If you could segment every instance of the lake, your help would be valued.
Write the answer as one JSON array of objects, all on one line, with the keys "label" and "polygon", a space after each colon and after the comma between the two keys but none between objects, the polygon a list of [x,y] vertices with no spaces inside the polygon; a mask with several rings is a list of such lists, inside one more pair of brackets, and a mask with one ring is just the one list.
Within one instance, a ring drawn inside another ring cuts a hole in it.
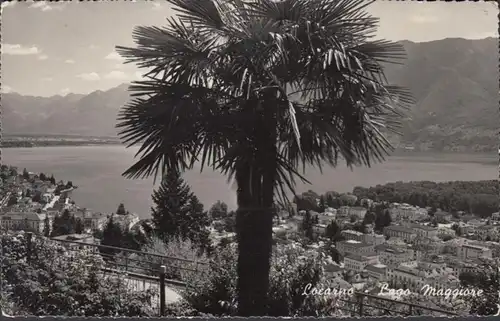
[{"label": "lake", "polygon": [[[128,148],[117,145],[106,146],[11,148],[2,149],[2,157],[5,164],[17,166],[21,171],[24,167],[31,171],[54,175],[57,180],[70,180],[80,187],[73,192],[73,198],[80,207],[86,207],[96,211],[109,212],[115,211],[120,203],[124,203],[127,210],[137,213],[141,218],[149,218],[152,203],[151,196],[154,187],[153,179],[133,180],[125,179],[120,174],[133,164],[138,147]],[[306,176],[312,185],[298,183],[296,191],[301,192],[310,189],[320,193],[332,190],[340,192],[350,192],[356,186],[372,186],[389,182],[425,180],[437,181],[474,180],[498,179],[498,156],[494,154],[490,155],[478,154],[400,153],[388,158],[385,162],[374,165],[370,168],[354,168],[352,171],[344,165],[334,168],[324,168],[322,173],[317,169],[306,170]],[[235,189],[228,184],[226,178],[215,172],[206,169],[201,174],[198,169],[185,173],[184,178],[206,208],[218,200],[226,202],[230,208],[236,207]]]}]

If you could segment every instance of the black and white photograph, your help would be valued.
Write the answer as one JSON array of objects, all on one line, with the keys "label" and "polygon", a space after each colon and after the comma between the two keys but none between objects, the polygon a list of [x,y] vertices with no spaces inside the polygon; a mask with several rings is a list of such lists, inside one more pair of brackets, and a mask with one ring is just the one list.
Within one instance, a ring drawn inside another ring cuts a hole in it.
[{"label": "black and white photograph", "polygon": [[1,1],[0,198],[0,306],[3,317],[122,317],[292,317],[371,318],[500,316],[499,107],[499,10],[497,1],[482,2],[330,0],[139,0],[131,1]]}]

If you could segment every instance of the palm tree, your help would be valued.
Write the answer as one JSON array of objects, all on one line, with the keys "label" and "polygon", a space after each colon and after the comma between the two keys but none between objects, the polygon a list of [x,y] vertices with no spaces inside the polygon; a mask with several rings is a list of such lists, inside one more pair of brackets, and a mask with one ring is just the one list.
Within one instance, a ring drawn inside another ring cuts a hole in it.
[{"label": "palm tree", "polygon": [[134,82],[130,87],[133,99],[122,109],[119,118],[120,135],[128,146],[142,144],[137,155],[140,159],[123,174],[129,178],[155,176],[173,168],[182,171],[193,168],[194,163],[201,163],[201,169],[209,166],[236,181],[238,209],[236,223],[238,249],[238,314],[242,316],[266,316],[266,300],[269,281],[269,262],[272,249],[272,220],[275,200],[287,202],[287,191],[293,191],[296,177],[307,183],[297,168],[308,165],[320,167],[325,163],[335,167],[340,157],[349,165],[366,165],[383,160],[392,148],[383,133],[396,132],[403,112],[412,102],[411,96],[405,89],[387,84],[382,65],[405,57],[401,45],[386,40],[370,40],[379,20],[365,13],[364,9],[369,3],[362,0],[261,0],[255,1],[233,0],[168,0],[179,13],[176,18],[169,18],[167,28],[137,26],[133,33],[136,48],[117,46],[117,50],[127,61],[148,70],[144,75],[146,80]]}]

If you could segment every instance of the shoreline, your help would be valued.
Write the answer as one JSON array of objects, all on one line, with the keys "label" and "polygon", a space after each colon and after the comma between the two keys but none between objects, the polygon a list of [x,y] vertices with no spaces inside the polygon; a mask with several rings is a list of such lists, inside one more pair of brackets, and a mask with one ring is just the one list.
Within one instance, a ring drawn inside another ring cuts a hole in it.
[{"label": "shoreline", "polygon": [[[81,147],[104,146],[122,146],[125,148],[129,148],[121,142],[117,141],[100,142],[78,141],[46,141],[44,142],[39,142],[35,143],[31,142],[23,142],[24,144],[10,144],[11,142],[0,144],[0,148],[9,149],[13,148],[24,149],[34,148],[55,147]],[[438,153],[445,155],[472,155],[497,156],[498,152],[496,148],[489,151],[483,151],[467,150],[463,151],[455,150],[414,150],[396,149],[386,157],[398,157],[416,155],[424,156],[425,155],[434,155]]]}]

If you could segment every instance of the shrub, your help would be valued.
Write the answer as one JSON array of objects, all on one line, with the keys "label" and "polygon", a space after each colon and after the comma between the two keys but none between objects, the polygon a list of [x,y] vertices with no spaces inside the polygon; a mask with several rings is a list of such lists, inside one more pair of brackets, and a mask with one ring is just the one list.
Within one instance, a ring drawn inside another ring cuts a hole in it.
[{"label": "shrub", "polygon": [[[321,255],[314,252],[310,252],[293,245],[278,245],[273,255],[271,263],[269,298],[269,316],[324,316],[341,315],[337,309],[337,305],[333,296],[304,296],[303,292],[307,284],[320,288],[328,288],[328,283],[323,275],[323,259]],[[231,245],[218,249],[211,257],[209,275],[200,275],[192,279],[183,296],[192,307],[201,312],[219,316],[225,316],[234,315],[236,311],[236,292],[237,272],[236,268],[237,250],[235,245]]]},{"label": "shrub", "polygon": [[[157,275],[161,264],[167,267],[166,279],[187,280],[193,278],[195,273],[194,270],[203,268],[203,265],[197,263],[204,262],[208,262],[207,256],[198,249],[197,245],[193,243],[190,239],[171,238],[167,243],[163,242],[160,238],[153,236],[150,242],[143,247],[144,254],[133,254],[128,257],[129,264],[138,268],[129,269],[129,271],[140,273],[148,272],[152,275]],[[174,260],[170,260],[150,254],[154,254],[163,256],[182,259],[187,261]]]},{"label": "shrub", "polygon": [[42,237],[34,236],[32,243],[32,253],[30,262],[26,260],[27,251],[24,232],[3,234],[2,239],[3,254],[0,260],[3,267],[2,272],[2,306],[8,314],[25,315],[89,316],[150,316],[154,314],[151,304],[154,293],[150,291],[139,292],[130,290],[124,280],[118,275],[104,275],[100,269],[104,263],[101,258],[87,250],[70,252],[63,246]]}]

